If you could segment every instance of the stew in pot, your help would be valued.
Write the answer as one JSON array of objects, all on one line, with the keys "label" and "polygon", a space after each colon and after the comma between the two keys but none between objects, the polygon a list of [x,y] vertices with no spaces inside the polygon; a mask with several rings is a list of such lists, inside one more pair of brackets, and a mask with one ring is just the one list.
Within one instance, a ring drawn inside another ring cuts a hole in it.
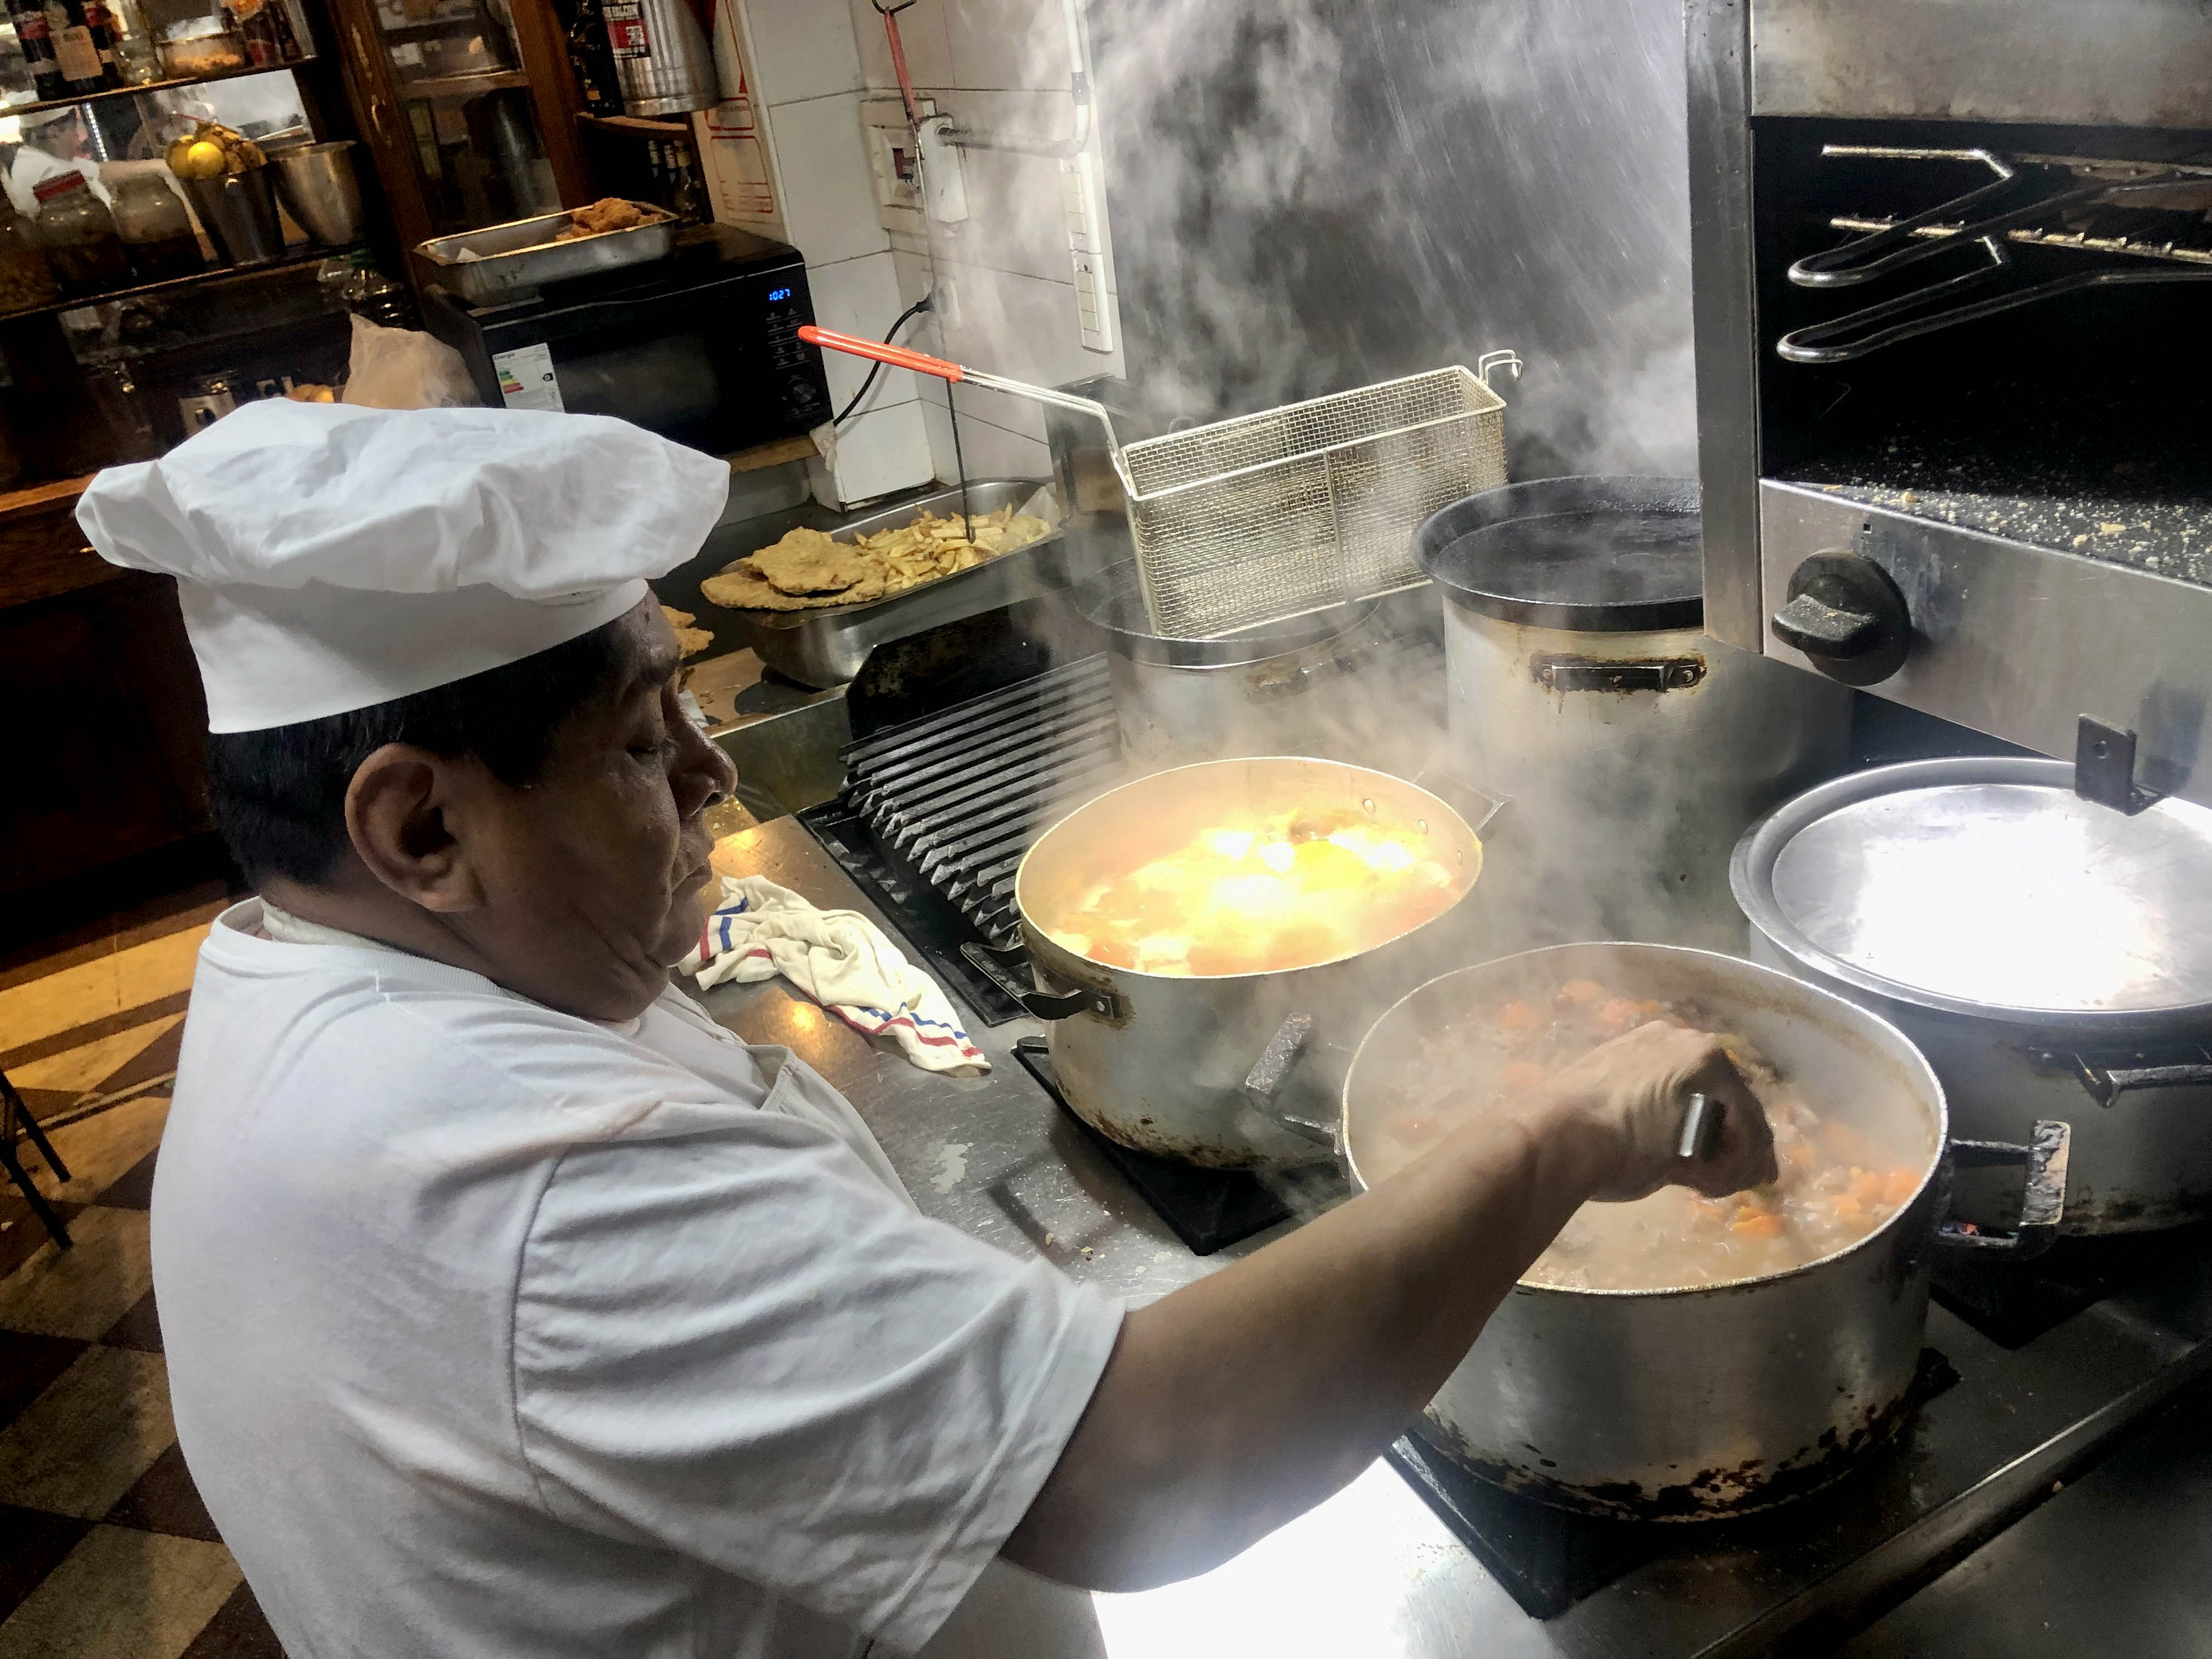
[{"label": "stew in pot", "polygon": [[1395,834],[1347,810],[1303,809],[1279,812],[1240,825],[1207,828],[1176,850],[1085,888],[1061,912],[1030,918],[1066,950],[1102,963],[1158,975],[1207,976],[1275,972],[1332,961],[1376,947],[1449,909],[1469,883],[1432,858],[1425,842]]},{"label": "stew in pot", "polygon": [[[1723,1034],[1723,1045],[1771,1117],[1780,1174],[1773,1184],[1715,1200],[1674,1186],[1631,1203],[1587,1203],[1522,1277],[1522,1283],[1568,1289],[1663,1290],[1727,1283],[1784,1272],[1826,1257],[1868,1236],[1913,1199],[1926,1171],[1893,1146],[1812,1107],[1759,1052],[1741,1038]],[[1696,1003],[1626,998],[1594,980],[1577,979],[1561,985],[1546,1004],[1519,998],[1470,1012],[1425,1041],[1424,1052],[1401,1071],[1397,1095],[1362,1148],[1362,1172],[1371,1184],[1403,1167],[1455,1126],[1516,1091],[1528,1090],[1612,1037],[1655,1018],[1690,1029],[1712,1029]]]}]

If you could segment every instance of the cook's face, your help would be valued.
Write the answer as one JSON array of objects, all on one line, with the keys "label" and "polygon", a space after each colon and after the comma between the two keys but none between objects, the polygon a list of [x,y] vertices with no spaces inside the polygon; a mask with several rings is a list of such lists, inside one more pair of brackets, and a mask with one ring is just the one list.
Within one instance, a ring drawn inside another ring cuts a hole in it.
[{"label": "cook's face", "polygon": [[82,146],[84,133],[82,117],[73,111],[67,115],[26,135],[30,143],[58,159],[74,156]]},{"label": "cook's face", "polygon": [[632,665],[613,700],[586,708],[563,724],[540,781],[513,793],[499,856],[501,900],[538,958],[526,989],[557,1007],[600,1018],[623,1018],[643,1010],[666,985],[666,969],[696,943],[703,921],[711,841],[702,820],[706,808],[726,797],[735,779],[732,763],[685,718],[678,701],[676,641],[657,604],[648,599],[617,624]]}]

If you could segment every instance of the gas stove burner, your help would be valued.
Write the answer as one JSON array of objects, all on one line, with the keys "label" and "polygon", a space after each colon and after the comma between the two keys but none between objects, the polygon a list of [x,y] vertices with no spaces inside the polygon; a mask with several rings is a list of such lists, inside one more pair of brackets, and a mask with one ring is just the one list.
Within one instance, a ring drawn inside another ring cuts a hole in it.
[{"label": "gas stove burner", "polygon": [[[1515,1495],[1474,1474],[1422,1439],[1418,1431],[1400,1438],[1384,1456],[1444,1524],[1532,1617],[1551,1620],[1632,1571],[1665,1556],[1689,1556],[1748,1549],[1788,1548],[1834,1529],[1838,1514],[1857,1505],[1869,1479],[1899,1462],[1895,1446],[1875,1454],[1835,1486],[1777,1509],[1729,1520],[1693,1522],[1613,1520],[1581,1515]],[[1940,1352],[1923,1348],[1909,1398],[1915,1409],[1959,1382],[1959,1375]]]},{"label": "gas stove burner", "polygon": [[2045,1256],[2009,1266],[1974,1256],[1939,1255],[1933,1267],[1933,1296],[1942,1305],[2000,1346],[2015,1350],[2118,1290],[2140,1280],[2178,1253],[2202,1252],[2212,1243],[2212,1222],[2181,1229],[2094,1237],[2061,1238]]},{"label": "gas stove burner", "polygon": [[1075,1115],[1059,1088],[1044,1038],[1028,1037],[1016,1042],[1015,1055],[1048,1091],[1091,1144],[1128,1180],[1194,1255],[1206,1256],[1289,1218],[1294,1213],[1324,1207],[1350,1194],[1332,1164],[1309,1165],[1261,1175],[1249,1171],[1209,1169],[1134,1151],[1105,1137]]}]

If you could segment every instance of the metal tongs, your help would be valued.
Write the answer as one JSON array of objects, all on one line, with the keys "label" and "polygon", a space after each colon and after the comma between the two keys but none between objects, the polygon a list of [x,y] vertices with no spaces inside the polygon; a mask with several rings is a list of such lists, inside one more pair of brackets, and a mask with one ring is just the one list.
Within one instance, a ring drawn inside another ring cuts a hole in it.
[{"label": "metal tongs", "polygon": [[[1841,288],[1871,282],[1963,246],[1979,250],[1984,259],[1972,269],[1832,321],[1795,330],[1778,341],[1777,350],[1787,362],[1819,364],[1849,361],[1902,341],[2081,289],[2210,281],[2212,269],[2159,267],[2079,271],[1963,304],[1949,302],[1997,282],[2014,268],[2008,244],[2015,242],[2212,264],[2212,252],[2054,232],[2047,227],[2069,209],[2212,183],[2212,167],[2011,154],[1982,149],[1956,149],[1831,144],[1822,147],[1824,157],[1965,161],[1982,164],[1996,178],[1925,211],[1894,222],[1835,219],[1836,228],[1869,231],[1851,242],[1798,259],[1788,270],[1793,285],[1812,289]],[[2044,185],[2025,203],[2016,201],[2023,186]],[[2053,172],[2064,182],[2060,189],[2047,187]]]}]

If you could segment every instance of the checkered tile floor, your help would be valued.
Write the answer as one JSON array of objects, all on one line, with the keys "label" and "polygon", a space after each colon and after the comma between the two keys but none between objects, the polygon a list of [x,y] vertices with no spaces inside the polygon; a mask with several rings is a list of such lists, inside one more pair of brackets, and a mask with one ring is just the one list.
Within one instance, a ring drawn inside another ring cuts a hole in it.
[{"label": "checkered tile floor", "polygon": [[0,970],[0,1063],[50,1133],[73,1179],[62,1184],[26,1143],[18,1152],[71,1229],[75,1248],[57,1249],[20,1195],[0,1176],[0,1659],[282,1659],[282,1652],[199,1499],[174,1438],[147,1244],[148,1204],[195,951],[216,903],[212,902]]}]

